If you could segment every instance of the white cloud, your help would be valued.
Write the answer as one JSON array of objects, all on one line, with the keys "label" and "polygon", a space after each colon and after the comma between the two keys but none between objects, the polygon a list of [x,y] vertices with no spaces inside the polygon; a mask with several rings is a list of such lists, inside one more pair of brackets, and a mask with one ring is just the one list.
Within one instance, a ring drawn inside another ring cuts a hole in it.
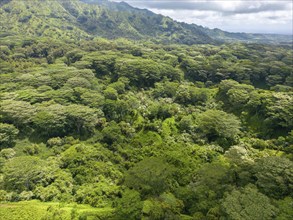
[{"label": "white cloud", "polygon": [[136,7],[149,9],[154,12],[168,16],[176,20],[206,26],[212,28],[218,28],[229,31],[240,32],[269,33],[292,34],[292,15],[292,10],[293,4],[291,1],[283,0],[276,1],[264,0],[198,0],[149,0],[145,1],[141,0],[124,0],[129,4]]}]

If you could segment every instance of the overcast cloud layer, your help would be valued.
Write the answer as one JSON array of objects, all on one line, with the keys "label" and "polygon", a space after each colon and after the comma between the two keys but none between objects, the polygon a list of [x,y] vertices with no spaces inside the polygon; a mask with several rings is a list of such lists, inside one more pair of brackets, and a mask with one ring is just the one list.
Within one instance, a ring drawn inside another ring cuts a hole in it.
[{"label": "overcast cloud layer", "polygon": [[[219,28],[223,30],[235,32],[266,33],[289,34],[293,34],[292,13],[293,4],[291,0],[280,0],[278,1],[260,0],[182,0],[123,0],[133,6],[140,8],[146,8],[154,12],[168,16],[176,20],[205,26],[211,28]],[[113,0],[117,2],[121,0]]]}]

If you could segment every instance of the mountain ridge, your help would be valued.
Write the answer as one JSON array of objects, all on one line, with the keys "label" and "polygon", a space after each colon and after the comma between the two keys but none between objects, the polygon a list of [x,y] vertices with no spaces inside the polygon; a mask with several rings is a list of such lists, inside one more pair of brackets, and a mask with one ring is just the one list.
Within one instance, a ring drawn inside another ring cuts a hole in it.
[{"label": "mountain ridge", "polygon": [[291,36],[275,35],[267,35],[240,33],[232,33],[216,29],[210,29],[194,24],[190,24],[176,21],[169,17],[154,13],[146,9],[139,9],[131,6],[125,2],[113,2],[105,0],[32,0],[28,1],[2,0],[0,3],[0,34],[22,34],[28,36],[44,36],[56,38],[74,39],[91,38],[98,36],[110,39],[114,39],[122,37],[134,40],[149,40],[160,43],[176,43],[189,45],[196,44],[220,44],[224,42],[274,43],[292,42]]},{"label": "mountain ridge", "polygon": [[[287,42],[292,42],[293,40],[292,35],[276,34],[251,33],[241,32],[230,32],[222,30],[218,28],[213,28],[213,29],[192,23],[192,24],[187,23],[183,22],[177,21],[167,16],[164,16],[182,25],[187,26],[192,26],[197,29],[201,31],[210,37],[214,40],[224,42],[233,42],[233,41],[257,43],[273,43],[278,41],[278,43]],[[151,11],[147,9],[142,9],[134,7],[123,1],[119,2],[113,2],[106,0],[79,0],[89,4],[98,4],[106,6],[112,9],[117,8],[121,5],[133,11],[138,10],[147,11],[152,14],[156,14]],[[159,13],[155,15],[160,15]]]}]

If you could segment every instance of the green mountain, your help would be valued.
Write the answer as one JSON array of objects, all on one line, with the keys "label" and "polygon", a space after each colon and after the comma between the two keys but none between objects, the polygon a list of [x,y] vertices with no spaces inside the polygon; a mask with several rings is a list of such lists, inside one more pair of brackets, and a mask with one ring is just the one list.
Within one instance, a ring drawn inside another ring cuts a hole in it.
[{"label": "green mountain", "polygon": [[0,15],[0,30],[1,34],[6,36],[9,35],[39,36],[57,38],[61,37],[64,39],[74,39],[82,37],[90,37],[87,33],[78,27],[78,23],[75,16],[79,13],[78,11],[80,3],[77,1],[66,2],[56,1],[42,1],[38,0],[18,1],[12,0],[8,1],[6,0],[1,4]]},{"label": "green mountain", "polygon": [[212,39],[203,32],[195,27],[191,26],[186,27],[180,23],[174,21],[170,18],[155,14],[147,10],[134,9],[125,3],[121,3],[117,4],[105,1],[97,2],[100,5],[90,5],[77,0],[66,1],[60,0],[46,1],[37,0],[23,1],[14,0],[8,1],[1,2],[0,19],[1,33],[22,34],[28,36],[47,36],[57,38],[61,37],[64,38],[72,39],[96,36],[104,37],[112,39],[122,37],[138,40],[145,39],[156,39],[161,42],[168,42],[188,44],[203,43],[215,43]]},{"label": "green mountain", "polygon": [[[143,21],[146,16],[151,20],[148,25],[144,25],[141,30],[148,30],[148,35],[153,36],[154,27],[164,27],[163,31],[165,32],[165,36],[169,37],[167,39],[177,43],[192,44],[194,41],[191,36],[195,34],[198,38],[198,40],[205,35],[209,37],[205,37],[206,41],[211,41],[208,43],[217,42],[234,42],[234,41],[250,43],[266,43],[270,44],[275,43],[292,43],[292,35],[262,34],[234,33],[223,31],[217,28],[213,29],[206,28],[195,24],[187,24],[183,22],[177,22],[167,17],[163,17],[160,15],[155,14],[150,11],[131,7],[130,5],[124,2],[116,3],[118,2],[111,2],[107,0],[80,0],[87,3],[98,5],[106,8],[111,11],[115,11],[116,14],[129,14],[129,13],[134,15]],[[136,23],[126,17],[125,18],[130,25],[139,31],[140,27]],[[155,37],[162,36],[161,33],[157,33]],[[164,18],[165,22],[168,26],[164,25]]]},{"label": "green mountain", "polygon": [[220,41],[227,42],[235,42],[254,43],[275,44],[283,44],[287,45],[288,44],[292,44],[293,40],[292,35],[288,35],[270,34],[262,34],[242,33],[233,33],[221,30],[217,28],[213,29],[210,29],[201,27],[202,31],[204,32],[212,38]]},{"label": "green mountain", "polygon": [[218,29],[213,30],[193,24],[189,24],[175,21],[168,17],[156,14],[148,10],[134,8],[124,2],[118,3],[105,0],[21,0],[0,0],[0,34],[5,36],[10,35],[41,36],[66,39],[82,39],[91,38],[97,36],[113,39],[121,37],[136,40],[150,40],[161,43],[177,43],[190,45],[195,44],[215,44],[226,41],[262,42],[267,43],[282,42],[290,42],[290,36],[280,36],[254,35],[242,33],[231,33],[222,31]]}]

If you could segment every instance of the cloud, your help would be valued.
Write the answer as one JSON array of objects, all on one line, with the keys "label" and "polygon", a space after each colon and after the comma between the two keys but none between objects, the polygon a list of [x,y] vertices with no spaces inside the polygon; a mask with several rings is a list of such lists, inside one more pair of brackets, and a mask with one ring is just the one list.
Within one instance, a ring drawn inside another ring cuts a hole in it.
[{"label": "cloud", "polygon": [[293,2],[289,0],[224,0],[123,0],[131,5],[140,8],[146,8],[156,13],[171,17],[176,20],[188,23],[193,23],[212,28],[218,28],[229,31],[236,32],[268,33],[292,34],[292,15]]},{"label": "cloud", "polygon": [[267,11],[286,10],[290,9],[291,5],[290,6],[290,1],[283,0],[279,1],[263,1],[257,0],[253,1],[249,0],[179,0],[181,1],[175,0],[146,0],[148,1],[140,0],[126,0],[129,4],[139,7],[143,7],[151,9],[178,10],[188,10],[209,11],[213,11],[234,14],[254,13],[259,12]]}]

